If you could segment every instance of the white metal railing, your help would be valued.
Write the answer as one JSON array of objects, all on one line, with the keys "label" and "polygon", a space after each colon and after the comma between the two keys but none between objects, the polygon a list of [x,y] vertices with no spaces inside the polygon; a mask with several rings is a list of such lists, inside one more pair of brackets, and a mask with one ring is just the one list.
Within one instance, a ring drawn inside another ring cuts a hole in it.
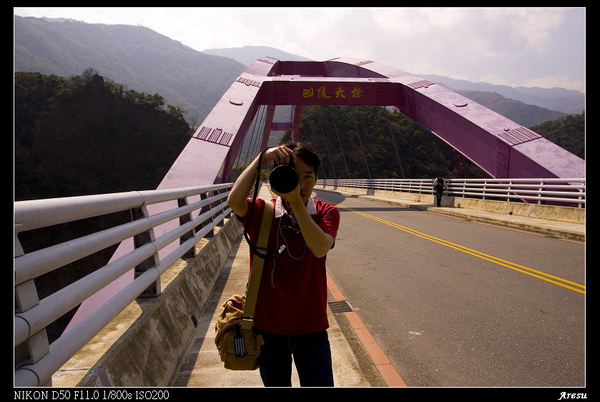
[{"label": "white metal railing", "polygon": [[[537,178],[493,179],[445,179],[445,185],[444,195],[490,199],[499,199],[509,201],[517,201],[534,202],[539,204],[546,203],[556,203],[572,205],[579,207],[585,207],[585,178]],[[382,190],[415,193],[434,194],[433,179],[319,179],[317,185],[324,185],[342,187],[359,188],[369,190]]]},{"label": "white metal railing", "polygon": [[[153,289],[151,296],[157,296],[160,290],[160,275],[181,257],[193,256],[196,243],[232,212],[225,200],[233,183],[163,190],[142,191],[14,202],[15,239],[14,282],[15,305],[14,324],[15,367],[15,386],[36,386],[45,384],[53,374],[126,306],[149,289]],[[96,216],[128,210],[132,211],[132,221],[124,224],[42,249],[24,253],[18,238],[20,232]],[[33,280],[46,273],[128,239],[133,239],[133,250],[73,283],[40,300]],[[49,345],[45,327],[115,280],[133,269],[135,270],[134,281],[127,286],[91,314]],[[159,237],[155,238],[155,228],[162,227]],[[159,258],[161,249],[169,253]],[[155,213],[149,214],[149,204]]]}]

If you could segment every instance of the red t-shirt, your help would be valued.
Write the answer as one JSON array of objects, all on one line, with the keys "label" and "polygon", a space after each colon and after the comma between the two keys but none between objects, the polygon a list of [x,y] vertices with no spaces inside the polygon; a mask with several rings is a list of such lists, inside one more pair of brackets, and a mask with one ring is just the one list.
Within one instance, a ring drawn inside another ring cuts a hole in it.
[{"label": "red t-shirt", "polygon": [[[275,208],[268,244],[268,254],[286,244],[286,249],[275,259],[267,260],[264,265],[255,313],[254,326],[259,329],[283,335],[300,335],[326,330],[329,326],[326,312],[327,300],[326,257],[316,258],[305,243],[295,219],[286,213],[278,217],[277,209],[281,215],[282,208]],[[319,200],[314,200],[314,208],[308,208],[313,219],[322,230],[336,239],[340,216],[336,207]],[[265,204],[265,200],[257,198],[247,232],[252,244],[256,244]],[[241,222],[245,227],[248,223],[248,212]],[[253,200],[247,198],[249,211]],[[276,199],[269,201],[276,205]],[[252,262],[252,250],[249,255]]]}]

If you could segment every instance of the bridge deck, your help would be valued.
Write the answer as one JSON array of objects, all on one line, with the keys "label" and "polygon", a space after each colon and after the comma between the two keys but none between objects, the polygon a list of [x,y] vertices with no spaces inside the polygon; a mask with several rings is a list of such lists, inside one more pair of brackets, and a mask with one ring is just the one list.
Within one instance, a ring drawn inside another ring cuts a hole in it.
[{"label": "bridge deck", "polygon": [[[232,252],[226,265],[223,269],[208,303],[199,320],[195,336],[177,374],[172,381],[172,386],[187,387],[263,387],[259,371],[232,371],[224,369],[214,343],[214,328],[220,307],[231,294],[244,292],[247,280],[249,265],[249,248],[243,237]],[[351,347],[344,333],[348,333],[347,329],[342,330],[342,326],[347,326],[345,319],[328,308],[330,327],[328,331],[332,352],[335,385],[343,387],[364,387],[385,385],[368,359],[359,359],[360,353],[355,353],[356,346]],[[299,381],[294,367],[292,382],[293,386],[299,386]],[[260,198],[270,198],[268,191],[264,186]]]},{"label": "bridge deck", "polygon": [[[233,252],[216,285],[208,305],[199,321],[197,333],[183,362],[171,385],[193,387],[262,387],[259,372],[234,372],[223,369],[214,346],[214,328],[218,308],[230,294],[242,291],[246,282],[249,264],[247,244],[242,240]],[[329,330],[334,366],[334,377],[336,386],[356,387],[386,386],[386,382],[379,374],[372,359],[359,341],[359,337],[352,327],[346,314],[339,314],[332,303],[328,311],[331,326]],[[438,208],[430,204],[382,197],[360,196],[368,199],[458,216],[466,219],[483,221],[498,225],[515,227],[530,231],[541,232],[556,236],[585,239],[585,225],[579,224],[532,218],[461,208]],[[268,190],[264,187],[261,193],[261,198],[269,198]],[[293,383],[296,387],[299,383],[294,370]],[[330,302],[337,298],[333,294],[329,294]]]},{"label": "bridge deck", "polygon": [[[214,328],[218,308],[230,294],[243,292],[246,283],[249,265],[247,244],[240,239],[230,254],[215,286],[210,299],[198,322],[195,334],[177,372],[172,378],[170,385],[180,387],[263,387],[258,371],[248,372],[236,372],[225,370],[220,361],[214,342]],[[353,323],[348,320],[348,314],[339,314],[344,311],[337,310],[335,304],[330,304],[331,308],[328,312],[330,324],[329,335],[332,349],[335,386],[358,387],[386,386],[386,383],[379,373],[368,351],[361,345],[359,331],[353,330]],[[360,195],[360,197],[391,203],[414,209],[424,209],[438,213],[457,214],[468,220],[481,220],[505,226],[520,225],[522,229],[544,232],[562,237],[568,237],[575,232],[580,233],[582,242],[585,240],[585,225],[531,218],[460,208],[437,208],[430,204],[398,199]],[[59,374],[54,379],[54,386],[72,386],[77,382],[66,384]],[[344,198],[340,193],[324,192],[319,194],[329,199]],[[262,198],[270,198],[268,190],[264,187],[260,194]],[[334,292],[329,295],[331,303],[341,297]],[[296,375],[293,379],[294,386],[300,385]],[[355,197],[358,195],[349,193],[345,196]],[[332,258],[331,265],[336,262]],[[316,189],[318,193],[323,190]]]}]

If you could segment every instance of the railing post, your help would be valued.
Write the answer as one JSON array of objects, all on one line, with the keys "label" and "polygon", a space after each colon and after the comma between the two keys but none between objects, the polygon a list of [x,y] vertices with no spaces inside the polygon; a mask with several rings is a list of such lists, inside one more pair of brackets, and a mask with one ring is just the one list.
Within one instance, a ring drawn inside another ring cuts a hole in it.
[{"label": "railing post", "polygon": [[[213,220],[213,217],[210,217],[202,224],[196,229],[198,229],[211,224]],[[210,211],[211,207],[210,203],[201,208],[200,214]],[[201,194],[201,200],[205,200],[211,196],[209,192],[205,192]],[[207,238],[212,238],[214,235],[214,228],[213,228],[204,236]]]},{"label": "railing post", "polygon": [[[15,369],[25,364],[34,364],[49,352],[49,343],[46,328],[44,328],[32,335],[25,341],[15,346]],[[33,279],[32,279],[15,286],[15,314],[29,310],[39,304],[39,296]]]},{"label": "railing post", "polygon": [[[140,276],[150,268],[159,265],[159,258],[158,253],[154,253],[153,255],[134,267],[134,280]],[[149,230],[135,235],[133,239],[134,243],[134,248],[138,248],[155,240],[154,230],[153,228]],[[160,277],[155,282],[140,294],[139,297],[157,297],[161,292],[161,288]],[[141,206],[143,207],[131,209],[132,217],[135,220],[145,218],[149,216],[149,214],[146,206]]]},{"label": "railing post", "polygon": [[[43,329],[32,335],[25,341],[15,346],[14,359],[15,369],[25,364],[34,364],[49,352],[49,343],[46,328]],[[15,309],[14,314],[22,313],[38,305],[39,303],[39,295],[34,280],[31,279],[14,286],[15,304]],[[14,257],[17,258],[25,254],[16,233],[15,232],[15,244]]]},{"label": "railing post", "polygon": [[373,195],[374,193],[375,188],[375,184],[373,179],[367,179],[367,186],[366,184],[367,195]]},{"label": "railing post", "polygon": [[[218,206],[226,202],[226,199],[219,199],[221,200],[217,201],[213,204],[213,208]],[[222,189],[220,190],[216,190],[214,194],[217,195],[219,195],[227,191],[227,190]],[[222,227],[224,224],[224,219],[219,220],[221,221],[216,222],[216,226]],[[216,216],[221,213],[218,212],[214,214]]]},{"label": "railing post", "polygon": [[[191,212],[179,217],[179,222],[180,226],[192,221],[192,216]],[[195,232],[194,228],[180,237],[180,245],[186,241],[194,236]],[[194,258],[196,255],[196,248],[195,246],[182,255],[182,258]],[[188,200],[187,202],[187,197],[184,197],[177,199],[179,209],[180,208],[189,205]]]}]

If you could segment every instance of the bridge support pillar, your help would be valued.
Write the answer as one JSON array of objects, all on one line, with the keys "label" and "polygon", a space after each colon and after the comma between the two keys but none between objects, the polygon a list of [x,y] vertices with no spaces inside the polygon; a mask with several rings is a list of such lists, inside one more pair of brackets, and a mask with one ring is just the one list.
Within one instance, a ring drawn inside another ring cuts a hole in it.
[{"label": "bridge support pillar", "polygon": [[[159,258],[157,252],[150,257],[136,266],[134,269],[134,279],[140,276],[148,270],[148,269],[159,265]],[[138,248],[155,240],[154,230],[152,229],[134,236],[134,248]],[[143,292],[139,297],[143,298],[146,297],[157,297],[161,292],[160,277],[154,283]],[[146,206],[140,208],[136,208],[132,210],[133,219],[136,220],[145,218],[150,216]]]}]

